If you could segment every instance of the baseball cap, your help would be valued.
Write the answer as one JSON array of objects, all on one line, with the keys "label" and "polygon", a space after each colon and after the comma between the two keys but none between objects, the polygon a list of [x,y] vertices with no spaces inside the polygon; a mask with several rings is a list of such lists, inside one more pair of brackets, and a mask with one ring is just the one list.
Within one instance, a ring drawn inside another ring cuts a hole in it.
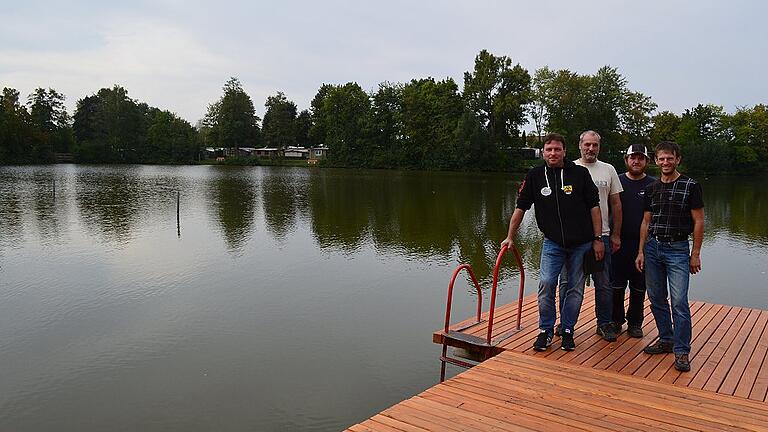
[{"label": "baseball cap", "polygon": [[634,154],[643,154],[647,159],[649,156],[647,150],[645,146],[641,144],[634,144],[629,146],[626,152],[626,156],[628,156]]}]

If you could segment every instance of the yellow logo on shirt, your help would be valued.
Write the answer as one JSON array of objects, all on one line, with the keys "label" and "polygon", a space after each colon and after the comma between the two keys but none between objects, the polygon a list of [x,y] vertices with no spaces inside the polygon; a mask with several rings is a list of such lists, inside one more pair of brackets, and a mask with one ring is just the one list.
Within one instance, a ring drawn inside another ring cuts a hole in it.
[{"label": "yellow logo on shirt", "polygon": [[572,185],[564,185],[562,188],[565,194],[571,194],[573,190],[573,189]]}]

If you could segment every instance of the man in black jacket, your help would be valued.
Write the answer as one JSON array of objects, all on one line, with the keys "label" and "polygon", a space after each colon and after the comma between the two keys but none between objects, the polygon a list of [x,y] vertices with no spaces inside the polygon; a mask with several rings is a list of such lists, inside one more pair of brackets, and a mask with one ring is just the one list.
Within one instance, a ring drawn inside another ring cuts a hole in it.
[{"label": "man in black jacket", "polygon": [[565,160],[565,139],[557,133],[545,136],[543,151],[545,165],[531,169],[519,189],[516,208],[510,220],[508,235],[502,242],[502,247],[511,245],[526,211],[534,205],[537,224],[545,236],[541,254],[539,286],[538,291],[539,323],[540,332],[533,346],[536,351],[546,351],[553,337],[556,316],[555,295],[561,270],[565,265],[568,273],[568,285],[561,314],[562,333],[561,348],[568,351],[574,350],[573,330],[577,322],[583,298],[585,278],[582,265],[585,253],[593,248],[596,259],[601,260],[604,253],[604,245],[601,238],[602,226],[598,191],[587,169]]}]

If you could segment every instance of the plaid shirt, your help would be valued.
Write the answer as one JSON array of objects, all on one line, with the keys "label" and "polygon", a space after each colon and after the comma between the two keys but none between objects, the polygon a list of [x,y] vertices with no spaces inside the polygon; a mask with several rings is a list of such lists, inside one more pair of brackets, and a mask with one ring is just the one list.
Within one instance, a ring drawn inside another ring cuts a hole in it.
[{"label": "plaid shirt", "polygon": [[652,216],[648,231],[649,236],[668,236],[677,237],[689,235],[693,230],[693,220],[691,214],[691,210],[704,207],[701,185],[691,178],[681,174],[675,182],[665,183],[658,181],[648,186],[645,191],[645,211],[651,212]]}]

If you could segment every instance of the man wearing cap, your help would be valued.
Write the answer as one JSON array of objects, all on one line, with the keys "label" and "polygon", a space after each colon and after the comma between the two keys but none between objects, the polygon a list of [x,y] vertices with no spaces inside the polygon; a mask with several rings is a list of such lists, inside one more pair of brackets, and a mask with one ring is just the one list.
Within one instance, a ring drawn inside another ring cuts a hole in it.
[{"label": "man wearing cap", "polygon": [[[701,269],[700,253],[704,235],[704,205],[701,184],[676,170],[681,161],[680,148],[675,142],[660,142],[655,149],[655,160],[661,171],[660,179],[646,188],[644,200],[645,204],[636,264],[638,271],[645,271],[647,291],[659,336],[656,342],[644,348],[644,353],[651,354],[675,353],[674,367],[679,371],[686,372],[690,370],[689,356],[692,330],[690,309],[688,301],[689,275],[698,273]],[[688,237],[693,233],[693,247],[689,246]]]},{"label": "man wearing cap", "polygon": [[[612,321],[613,293],[609,276],[611,264],[611,253],[619,249],[621,243],[620,236],[622,220],[622,211],[620,195],[623,189],[614,166],[596,159],[600,151],[601,137],[596,131],[588,130],[581,134],[579,140],[580,158],[574,161],[575,165],[586,167],[599,191],[599,199],[602,225],[601,236],[605,250],[603,270],[592,274],[593,281],[595,288],[595,308],[597,320],[596,333],[601,336],[604,340],[612,342],[618,338]],[[560,304],[562,312],[562,302],[567,276],[564,271],[561,275],[560,292],[561,300]]]},{"label": "man wearing cap", "polygon": [[575,349],[573,333],[582,304],[585,278],[583,267],[584,254],[592,249],[597,259],[601,259],[604,252],[604,244],[601,238],[601,221],[598,191],[587,170],[565,159],[565,140],[560,134],[551,134],[545,137],[543,151],[545,165],[533,168],[527,174],[519,189],[516,207],[511,217],[507,236],[501,243],[502,248],[511,245],[526,211],[534,206],[537,225],[544,235],[541,256],[538,295],[539,321],[539,333],[533,347],[537,351],[547,351],[553,338],[556,310],[555,298],[558,276],[563,268],[567,268],[569,281],[561,308],[561,318],[562,330],[561,349],[571,351]]},{"label": "man wearing cap", "polygon": [[[610,276],[613,289],[613,303],[612,320],[614,324],[616,333],[621,333],[622,324],[626,321],[628,325],[627,333],[632,338],[643,338],[642,322],[644,317],[645,281],[645,275],[636,269],[635,264],[640,237],[640,228],[644,212],[644,199],[646,187],[655,182],[656,178],[645,174],[649,158],[646,147],[640,143],[629,146],[623,158],[628,171],[618,176],[624,191],[620,195],[622,210],[622,219],[620,235],[621,245],[619,249],[612,254]],[[626,286],[629,285],[629,304],[625,314],[624,302]]]}]

